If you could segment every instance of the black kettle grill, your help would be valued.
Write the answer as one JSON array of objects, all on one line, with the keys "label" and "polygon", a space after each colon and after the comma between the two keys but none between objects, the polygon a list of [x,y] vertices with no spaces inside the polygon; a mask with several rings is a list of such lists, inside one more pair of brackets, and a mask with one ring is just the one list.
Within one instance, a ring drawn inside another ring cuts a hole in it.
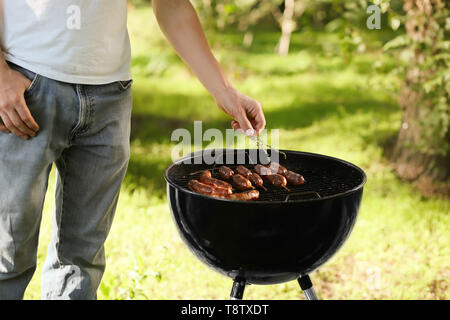
[{"label": "black kettle grill", "polygon": [[[267,163],[272,150],[254,150],[216,149],[196,152],[173,163],[165,170],[168,198],[174,220],[182,238],[189,248],[199,259],[212,268],[234,280],[231,299],[242,299],[246,284],[275,284],[297,279],[307,299],[317,299],[308,274],[322,265],[340,248],[348,237],[355,223],[366,179],[365,173],[355,165],[333,157],[310,153],[284,150],[279,151],[279,163],[287,168],[304,176],[306,183],[300,186],[288,186],[289,190],[267,186],[267,191],[260,190],[260,198],[255,201],[237,201],[217,198],[192,192],[186,187],[189,180],[198,178],[199,172],[208,169],[215,175],[219,166],[223,164],[233,168],[242,163],[251,169],[256,163]],[[206,161],[212,157],[215,161]]]}]

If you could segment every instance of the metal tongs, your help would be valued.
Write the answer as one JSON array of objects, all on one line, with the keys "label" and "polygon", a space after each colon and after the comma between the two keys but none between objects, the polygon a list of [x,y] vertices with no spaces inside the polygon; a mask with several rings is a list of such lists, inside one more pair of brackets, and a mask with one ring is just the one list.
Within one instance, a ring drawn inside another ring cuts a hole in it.
[{"label": "metal tongs", "polygon": [[287,157],[286,153],[283,152],[278,149],[275,149],[271,146],[266,143],[258,136],[254,135],[255,136],[248,136],[249,140],[255,142],[258,150],[263,150],[266,155],[267,158],[270,159],[270,157],[266,150],[268,149],[272,150],[276,150],[279,153],[283,155],[285,160],[287,159]]}]

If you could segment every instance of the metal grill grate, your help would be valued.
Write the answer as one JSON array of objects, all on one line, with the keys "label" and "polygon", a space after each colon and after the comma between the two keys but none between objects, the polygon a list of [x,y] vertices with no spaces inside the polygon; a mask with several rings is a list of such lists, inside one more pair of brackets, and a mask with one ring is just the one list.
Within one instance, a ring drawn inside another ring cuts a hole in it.
[{"label": "metal grill grate", "polygon": [[[282,189],[276,188],[266,182],[264,185],[268,191],[260,190],[260,198],[256,201],[286,201],[305,200],[336,195],[354,189],[362,183],[364,178],[363,175],[357,168],[350,165],[337,159],[309,154],[286,151],[286,159],[281,158],[279,162],[289,170],[302,174],[306,181],[304,185],[298,186],[288,185],[289,191]],[[192,164],[180,163],[172,166],[168,173],[168,178],[176,185],[187,189],[188,182],[192,179],[198,179],[202,170],[210,169],[214,177],[219,178],[217,171],[218,167],[223,164],[217,164],[209,165],[204,163],[200,164]],[[247,156],[245,166],[252,170],[255,164],[251,164]],[[238,166],[231,164],[225,164],[233,170]]]}]

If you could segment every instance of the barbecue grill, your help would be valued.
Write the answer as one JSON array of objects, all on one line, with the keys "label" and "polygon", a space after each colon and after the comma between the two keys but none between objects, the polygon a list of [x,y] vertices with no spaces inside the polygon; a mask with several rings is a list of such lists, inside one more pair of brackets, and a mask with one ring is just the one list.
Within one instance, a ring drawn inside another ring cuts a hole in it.
[{"label": "barbecue grill", "polygon": [[[267,163],[275,150],[254,150],[216,149],[196,152],[173,163],[165,171],[168,199],[174,221],[183,240],[191,251],[203,262],[215,270],[234,280],[230,299],[242,299],[246,284],[275,284],[297,279],[308,300],[317,298],[308,275],[331,258],[347,239],[355,223],[366,179],[364,172],[356,166],[340,159],[312,153],[282,150],[278,154],[280,164],[304,176],[306,183],[300,186],[288,186],[289,190],[275,188],[266,184],[268,191],[260,190],[260,198],[255,201],[240,201],[216,198],[193,192],[186,187],[190,179],[197,179],[202,170],[211,170],[216,177],[218,167],[224,163],[233,169],[241,163],[251,169],[256,163]],[[213,156],[213,162],[205,161]]]}]

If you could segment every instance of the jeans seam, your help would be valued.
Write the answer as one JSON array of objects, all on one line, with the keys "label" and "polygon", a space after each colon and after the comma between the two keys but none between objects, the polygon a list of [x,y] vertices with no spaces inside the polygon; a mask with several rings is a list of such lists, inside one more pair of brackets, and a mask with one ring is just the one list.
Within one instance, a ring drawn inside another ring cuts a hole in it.
[{"label": "jeans seam", "polygon": [[95,113],[94,104],[94,99],[89,93],[88,88],[82,91],[82,87],[80,86],[78,91],[80,99],[80,107],[81,111],[79,124],[75,127],[73,131],[72,138],[75,136],[80,136],[87,132],[90,128],[92,124],[93,118]]},{"label": "jeans seam", "polygon": [[[93,122],[95,117],[95,101],[94,96],[90,95],[88,90],[86,90],[86,95],[88,99],[89,103],[88,104],[88,115],[89,113],[87,120],[88,118],[88,123],[91,122]],[[89,125],[87,125],[86,132],[89,128]]]},{"label": "jeans seam", "polygon": [[71,141],[77,133],[77,132],[83,125],[83,120],[85,117],[85,104],[81,90],[81,85],[77,84],[76,89],[77,95],[79,99],[79,107],[80,105],[79,117],[78,121],[74,128],[72,130],[69,137],[69,141]]},{"label": "jeans seam", "polygon": [[12,267],[11,265],[13,272],[16,268],[15,262],[16,258],[17,250],[15,241],[14,236],[12,223],[11,218],[9,215],[6,215],[10,234],[11,235],[12,245],[12,254],[13,258]]},{"label": "jeans seam", "polygon": [[55,245],[56,247],[56,259],[58,262],[58,269],[62,264],[60,260],[60,244],[61,240],[62,220],[64,215],[65,199],[66,182],[67,166],[67,161],[63,154],[61,156],[61,161],[63,162],[64,168],[64,172],[61,173],[61,183],[62,191],[61,198],[62,196],[61,202],[61,206],[59,214],[59,219],[56,219],[56,222],[58,230],[56,237],[57,237],[57,241]]}]

